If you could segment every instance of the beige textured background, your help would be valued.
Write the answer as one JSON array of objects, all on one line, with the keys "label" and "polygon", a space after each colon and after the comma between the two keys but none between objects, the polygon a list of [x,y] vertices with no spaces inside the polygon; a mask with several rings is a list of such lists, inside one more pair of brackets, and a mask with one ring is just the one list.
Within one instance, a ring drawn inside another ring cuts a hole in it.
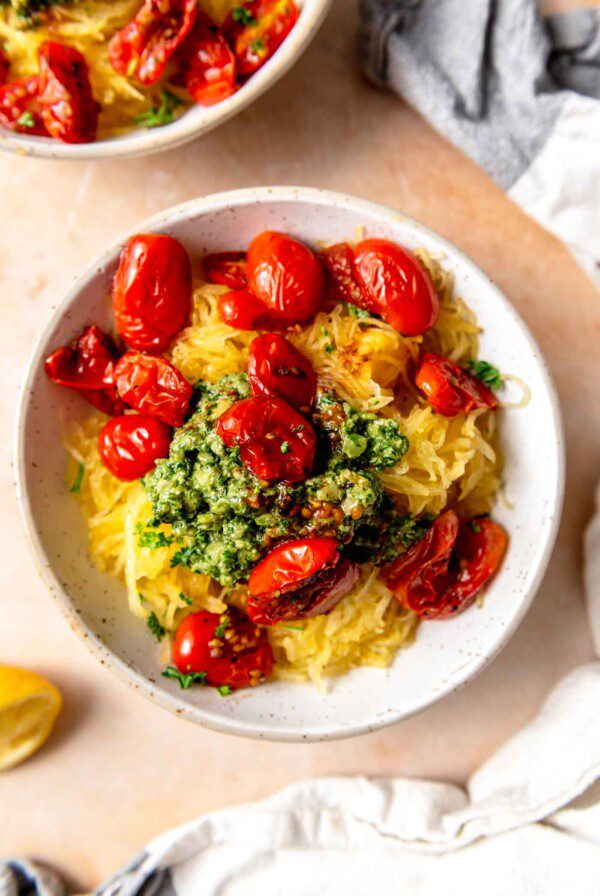
[{"label": "beige textured background", "polygon": [[[92,887],[126,860],[148,838],[203,811],[268,794],[304,776],[359,773],[422,776],[460,782],[510,734],[532,717],[553,683],[566,671],[592,656],[581,591],[581,531],[591,512],[592,490],[599,472],[600,418],[596,379],[600,365],[600,305],[597,294],[561,246],[526,217],[474,166],[397,100],[366,85],[355,71],[353,53],[356,13],[354,0],[337,0],[319,36],[296,68],[252,108],[216,132],[180,151],[144,160],[89,164],[65,164],[3,156],[0,160],[0,334],[1,406],[4,434],[1,446],[0,567],[2,572],[0,661],[32,666],[53,679],[64,692],[66,705],[53,740],[35,758],[0,778],[0,854],[27,853],[56,862],[79,888]],[[165,206],[212,191],[266,183],[323,186],[386,202],[426,222],[465,250],[503,289],[531,327],[551,364],[565,414],[568,448],[567,502],[557,548],[543,587],[523,625],[499,658],[471,685],[421,715],[393,728],[352,741],[311,746],[256,743],[201,730],[147,703],[98,666],[62,620],[34,571],[18,519],[10,475],[10,436],[16,391],[29,349],[46,316],[72,280],[116,234]],[[544,4],[549,11],[577,4],[566,0]]]}]

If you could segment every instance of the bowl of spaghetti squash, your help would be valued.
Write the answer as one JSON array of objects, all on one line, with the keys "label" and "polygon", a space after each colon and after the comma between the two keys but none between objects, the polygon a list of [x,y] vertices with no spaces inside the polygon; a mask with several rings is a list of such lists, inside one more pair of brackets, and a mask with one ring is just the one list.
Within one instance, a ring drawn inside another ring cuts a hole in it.
[{"label": "bowl of spaghetti squash", "polygon": [[371,731],[417,712],[470,680],[498,653],[522,619],[541,580],[555,539],[562,502],[565,452],[557,398],[544,359],[522,320],[487,277],[456,248],[427,228],[392,209],[328,191],[280,187],[223,193],[186,203],[156,216],[110,248],[76,284],[52,316],[33,353],[20,399],[15,452],[18,496],[28,534],[44,578],[60,609],[94,654],[143,695],[199,724],[240,735],[294,741],[331,739]]},{"label": "bowl of spaghetti squash", "polygon": [[73,159],[90,159],[147,154],[178,146],[221,124],[247,106],[287,71],[313,38],[332,0],[160,0],[90,0],[83,5],[75,0],[1,0],[0,5],[0,148],[34,156]]}]

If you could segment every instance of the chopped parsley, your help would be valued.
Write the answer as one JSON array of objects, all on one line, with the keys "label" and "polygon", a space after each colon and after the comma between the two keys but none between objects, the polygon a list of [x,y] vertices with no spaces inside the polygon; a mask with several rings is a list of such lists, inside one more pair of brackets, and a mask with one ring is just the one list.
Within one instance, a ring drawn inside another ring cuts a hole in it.
[{"label": "chopped parsley", "polygon": [[481,532],[481,527],[479,523],[478,523],[476,519],[472,519],[469,524],[473,532],[477,534]]},{"label": "chopped parsley", "polygon": [[348,302],[344,302],[343,305],[348,314],[353,317],[360,319],[361,318],[367,318],[372,316],[369,312],[353,304]]},{"label": "chopped parsley", "polygon": [[139,523],[135,526],[138,534],[138,546],[144,548],[154,549],[170,547],[174,539],[166,535],[163,531],[159,531],[151,525]]},{"label": "chopped parsley", "polygon": [[251,43],[250,47],[252,51],[257,54],[264,50],[264,44],[261,39],[257,39]]},{"label": "chopped parsley", "polygon": [[138,593],[138,597],[140,601],[142,604],[147,603],[147,599],[145,595],[139,592]]},{"label": "chopped parsley", "polygon": [[223,697],[227,696],[232,693],[232,689],[231,687],[227,685],[222,685],[224,686],[219,686],[217,689],[220,695]]},{"label": "chopped parsley", "polygon": [[233,20],[245,26],[258,24],[256,18],[251,14],[249,10],[242,6],[234,7],[231,11],[231,15]]},{"label": "chopped parsley", "polygon": [[280,450],[282,454],[284,454],[288,453],[290,449],[290,444],[288,441],[284,441],[281,443]]},{"label": "chopped parsley", "polygon": [[229,617],[225,617],[223,621],[215,628],[214,633],[214,638],[223,638],[225,634],[225,631],[229,625],[230,622]]},{"label": "chopped parsley", "polygon": [[163,677],[177,680],[181,689],[187,689],[193,684],[205,685],[207,674],[205,671],[197,672],[182,673],[175,666],[167,666],[161,673]]},{"label": "chopped parsley", "polygon": [[504,377],[497,368],[488,362],[484,360],[471,359],[468,366],[471,373],[482,381],[484,384],[493,389],[499,389],[503,385]]},{"label": "chopped parsley", "polygon": [[80,492],[85,468],[83,464],[79,463],[76,475],[72,484],[70,490],[73,494],[79,494]]},{"label": "chopped parsley", "polygon": [[26,111],[17,119],[16,124],[22,127],[30,129],[34,127],[35,123],[34,117],[31,112]]},{"label": "chopped parsley", "polygon": [[186,595],[182,592],[180,592],[179,595],[180,600],[182,600],[186,605],[191,606],[193,601],[191,596]]},{"label": "chopped parsley", "polygon": [[134,121],[137,124],[142,125],[148,128],[152,128],[165,125],[173,122],[175,117],[174,113],[184,103],[181,99],[164,88],[160,95],[160,104],[139,115],[135,116]]},{"label": "chopped parsley", "polygon": [[159,642],[162,640],[166,633],[164,626],[159,621],[154,611],[152,611],[147,619],[147,626],[154,638]]}]

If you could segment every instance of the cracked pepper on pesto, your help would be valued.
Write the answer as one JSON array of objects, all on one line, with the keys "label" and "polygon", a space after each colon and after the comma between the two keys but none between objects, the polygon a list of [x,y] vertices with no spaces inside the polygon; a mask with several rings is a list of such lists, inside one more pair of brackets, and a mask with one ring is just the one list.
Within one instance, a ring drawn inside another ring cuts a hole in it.
[{"label": "cracked pepper on pesto", "polygon": [[[250,395],[247,374],[226,374],[213,384],[197,384],[198,404],[193,416],[174,433],[168,458],[158,460],[154,470],[142,482],[151,502],[154,516],[140,537],[150,538],[151,524],[169,523],[181,544],[172,561],[209,576],[228,587],[244,580],[275,539],[308,535],[332,535],[344,544],[344,552],[353,559],[385,564],[424,533],[427,524],[398,513],[391,498],[385,492],[378,472],[397,463],[407,451],[408,442],[395,421],[357,410],[330,391],[319,391],[311,421],[319,437],[321,465],[309,479],[297,484],[270,484],[258,478],[241,463],[238,447],[227,448],[213,427],[216,420],[237,401]],[[325,518],[310,513],[310,507],[323,502],[333,504],[333,514]]]}]

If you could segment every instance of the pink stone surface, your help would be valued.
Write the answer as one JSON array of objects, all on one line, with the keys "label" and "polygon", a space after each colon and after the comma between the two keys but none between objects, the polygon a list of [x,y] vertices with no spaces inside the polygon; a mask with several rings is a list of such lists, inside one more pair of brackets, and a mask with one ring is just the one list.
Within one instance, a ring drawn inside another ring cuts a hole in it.
[{"label": "pink stone surface", "polygon": [[[249,110],[219,130],[178,151],[144,160],[81,164],[24,159],[6,154],[0,159],[0,309],[1,407],[5,433],[1,448],[0,565],[3,574],[0,661],[29,666],[52,678],[65,694],[65,707],[52,740],[34,758],[0,778],[0,854],[31,854],[59,865],[79,889],[94,887],[151,837],[204,811],[260,797],[303,777],[336,774],[404,775],[462,782],[495,748],[532,717],[553,684],[568,670],[592,657],[581,583],[582,530],[592,511],[592,493],[599,471],[600,421],[597,376],[600,365],[600,305],[598,295],[562,246],[510,203],[486,176],[395,98],[366,85],[354,67],[355,5],[347,0],[337,0],[318,38],[295,69]],[[19,383],[30,348],[47,315],[77,274],[118,234],[163,207],[209,192],[257,184],[293,184],[327,187],[389,204],[425,222],[466,251],[506,293],[533,331],[547,357],[560,393],[566,426],[568,461],[565,511],[555,553],[540,593],[519,631],[495,662],[465,689],[409,721],[358,740],[310,745],[284,745],[246,741],[197,728],[142,700],[97,664],[67,627],[37,576],[20,524],[11,482],[9,433]],[[582,3],[555,0],[544,5],[553,11]]]}]

